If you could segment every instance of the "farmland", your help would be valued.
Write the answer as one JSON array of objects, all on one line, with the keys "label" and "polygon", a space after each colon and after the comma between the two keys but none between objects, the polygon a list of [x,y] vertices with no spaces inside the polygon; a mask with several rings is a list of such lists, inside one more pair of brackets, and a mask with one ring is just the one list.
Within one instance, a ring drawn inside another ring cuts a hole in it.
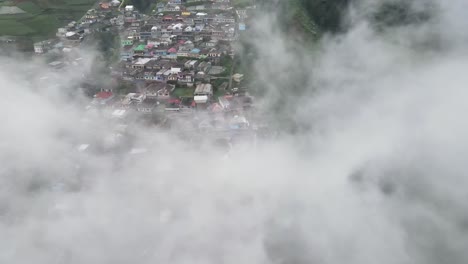
[{"label": "farmland", "polygon": [[57,28],[66,24],[71,21],[79,19],[87,10],[91,8],[96,1],[94,0],[27,0],[5,1],[0,0],[0,8],[5,7],[10,7],[14,6],[25,12],[10,14],[0,14],[0,35],[8,35],[13,36],[28,37],[36,41],[53,37]]}]

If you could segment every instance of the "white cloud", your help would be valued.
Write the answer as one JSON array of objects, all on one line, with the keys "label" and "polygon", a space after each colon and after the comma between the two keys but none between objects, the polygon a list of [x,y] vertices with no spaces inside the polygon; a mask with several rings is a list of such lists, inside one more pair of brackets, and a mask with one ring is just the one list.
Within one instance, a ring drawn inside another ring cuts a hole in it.
[{"label": "white cloud", "polygon": [[[276,29],[277,23],[269,14],[256,20],[258,57],[255,74],[269,89],[261,103],[263,109],[276,109],[269,119],[303,127],[294,134],[281,133],[276,137],[259,141],[256,148],[234,148],[227,157],[212,148],[209,139],[195,147],[167,132],[134,124],[134,146],[148,148],[149,152],[133,156],[121,156],[114,153],[78,153],[77,145],[99,142],[111,132],[112,124],[99,115],[86,114],[87,122],[83,122],[82,98],[71,99],[66,91],[72,81],[78,79],[83,70],[75,70],[61,74],[52,73],[40,62],[1,60],[2,95],[0,101],[0,233],[4,239],[0,243],[0,263],[201,263],[400,263],[464,263],[467,258],[465,190],[467,186],[465,160],[468,150],[468,125],[463,116],[468,111],[465,70],[468,64],[465,35],[460,30],[467,22],[462,11],[463,1],[439,1],[438,19],[419,25],[403,26],[378,33],[362,17],[355,19],[350,30],[338,36],[325,36],[316,51],[310,53]],[[28,81],[22,67],[39,76],[50,75],[47,85],[38,87],[38,81]],[[439,48],[417,45],[433,38],[435,33],[441,41]]]}]

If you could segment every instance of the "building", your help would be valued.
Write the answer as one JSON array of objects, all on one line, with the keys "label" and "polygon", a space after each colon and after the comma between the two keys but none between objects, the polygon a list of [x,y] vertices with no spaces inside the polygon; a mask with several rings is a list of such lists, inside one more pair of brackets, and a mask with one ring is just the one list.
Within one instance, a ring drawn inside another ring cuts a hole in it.
[{"label": "building", "polygon": [[233,75],[232,78],[235,82],[239,83],[243,80],[244,76],[245,75],[237,73]]},{"label": "building", "polygon": [[134,64],[133,62],[132,68],[135,69],[145,69],[145,66],[153,59],[149,58],[139,58]]},{"label": "building", "polygon": [[203,104],[207,103],[210,98],[212,97],[213,93],[213,88],[211,84],[198,84],[196,88],[194,94],[194,101],[198,104]]},{"label": "building", "polygon": [[137,104],[137,111],[142,113],[146,113],[148,114],[152,113],[159,103],[157,99],[155,98],[147,98],[141,102]]},{"label": "building", "polygon": [[161,82],[153,82],[148,85],[144,90],[145,96],[148,98],[157,98],[166,99],[170,97],[170,92],[171,92],[176,88],[174,87],[176,86]]},{"label": "building", "polygon": [[110,102],[111,102],[114,97],[114,95],[112,92],[108,91],[103,91],[101,92],[100,92],[95,95],[94,96],[94,100],[93,98],[92,104],[97,105],[106,105]]},{"label": "building", "polygon": [[35,43],[34,44],[34,52],[37,54],[42,54],[47,52],[48,50],[52,49],[54,42],[51,40],[47,40],[49,41],[43,41]]}]

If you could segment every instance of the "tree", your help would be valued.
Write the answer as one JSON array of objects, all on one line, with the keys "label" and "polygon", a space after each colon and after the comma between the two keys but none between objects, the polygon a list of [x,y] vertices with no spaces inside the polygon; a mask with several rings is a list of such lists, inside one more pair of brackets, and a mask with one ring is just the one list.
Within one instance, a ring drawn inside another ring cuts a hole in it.
[{"label": "tree", "polygon": [[146,10],[150,7],[151,3],[151,0],[132,0],[132,3],[136,9],[137,9],[141,12],[146,12]]}]

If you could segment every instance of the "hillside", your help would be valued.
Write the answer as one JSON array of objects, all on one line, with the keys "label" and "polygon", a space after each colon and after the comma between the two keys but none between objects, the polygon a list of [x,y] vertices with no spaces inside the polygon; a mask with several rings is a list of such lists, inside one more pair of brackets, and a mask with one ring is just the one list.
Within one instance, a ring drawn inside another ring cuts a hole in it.
[{"label": "hillside", "polygon": [[6,35],[26,37],[36,40],[45,39],[53,36],[57,28],[64,25],[70,21],[79,19],[96,1],[94,0],[17,0],[15,1],[0,1],[0,8],[4,6],[4,10],[16,10],[17,12],[6,14],[0,14],[0,35]]},{"label": "hillside", "polygon": [[[285,11],[282,16],[285,22],[288,32],[297,33],[299,30],[303,35],[318,38],[322,33],[327,32],[335,33],[347,29],[344,23],[345,13],[350,4],[358,1],[350,0],[291,0],[282,2],[280,8]],[[365,6],[361,11],[366,10],[361,15],[369,20],[374,27],[380,30],[386,28],[395,27],[424,22],[430,19],[437,8],[432,2],[414,4],[415,0],[394,0],[392,1],[384,1]]]},{"label": "hillside", "polygon": [[265,10],[274,13],[280,10],[279,14],[279,18],[282,22],[285,31],[289,32],[291,36],[298,37],[312,38],[314,39],[319,38],[323,32],[336,32],[341,30],[343,15],[348,5],[353,0],[297,0],[281,1],[257,0],[257,4],[261,6],[261,10]]},{"label": "hillside", "polygon": [[310,31],[310,23],[313,23],[319,30],[326,31],[330,31],[335,32],[341,30],[343,14],[351,0],[326,0],[328,1],[320,0],[296,0],[290,2],[297,2],[296,5],[299,6],[296,11],[299,15],[299,21],[305,29]]}]

